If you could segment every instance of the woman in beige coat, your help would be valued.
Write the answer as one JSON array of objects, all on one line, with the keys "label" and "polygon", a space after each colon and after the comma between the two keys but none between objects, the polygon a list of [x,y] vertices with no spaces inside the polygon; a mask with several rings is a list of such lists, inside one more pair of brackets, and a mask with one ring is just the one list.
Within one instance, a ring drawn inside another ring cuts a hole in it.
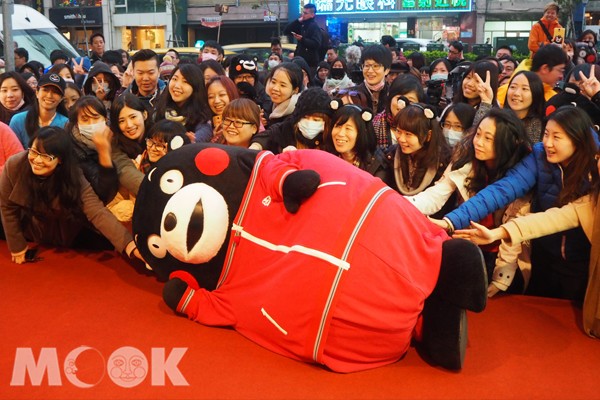
[{"label": "woman in beige coat", "polygon": [[[480,224],[472,223],[473,229],[455,230],[454,237],[469,239],[477,244],[485,244],[500,240],[517,243],[574,228],[581,226],[586,235],[592,244],[587,288],[583,306],[583,323],[585,332],[591,336],[600,338],[600,238],[600,199],[598,195],[600,188],[596,187],[592,194],[583,197],[560,208],[552,208],[543,212],[531,214],[511,220],[497,228],[490,230]],[[600,156],[598,166],[600,173]]]}]

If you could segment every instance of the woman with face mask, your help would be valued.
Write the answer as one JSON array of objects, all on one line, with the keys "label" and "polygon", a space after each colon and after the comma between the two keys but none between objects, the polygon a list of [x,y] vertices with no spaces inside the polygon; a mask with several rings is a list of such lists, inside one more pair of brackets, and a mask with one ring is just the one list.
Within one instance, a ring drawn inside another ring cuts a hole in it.
[{"label": "woman with face mask", "polygon": [[111,105],[116,97],[117,93],[121,86],[119,79],[112,71],[108,65],[99,61],[94,63],[83,86],[83,91],[85,95],[91,95],[96,97],[102,101],[108,111],[111,109]]},{"label": "woman with face mask", "polygon": [[446,108],[440,120],[440,125],[442,128],[442,132],[448,143],[452,148],[460,141],[468,130],[472,127],[475,115],[475,110],[467,104],[461,103],[453,104]]},{"label": "woman with face mask", "polygon": [[69,121],[65,129],[71,134],[74,141],[73,152],[86,178],[90,183],[94,191],[105,205],[113,199],[117,192],[119,184],[117,170],[113,163],[111,155],[113,134],[107,124],[108,113],[102,102],[94,96],[83,96],[76,102],[71,111]]},{"label": "woman with face mask", "polygon": [[281,123],[273,125],[261,133],[255,135],[252,139],[250,148],[269,150],[276,154],[289,150],[298,149],[323,149],[323,134],[328,131],[333,111],[330,107],[330,97],[320,88],[313,87],[301,92],[292,115]]},{"label": "woman with face mask", "polygon": [[355,85],[347,73],[347,66],[346,61],[343,57],[339,57],[333,61],[331,65],[331,69],[328,76],[325,81],[323,85],[323,89],[331,96],[336,96],[339,91],[347,89],[352,87]]}]

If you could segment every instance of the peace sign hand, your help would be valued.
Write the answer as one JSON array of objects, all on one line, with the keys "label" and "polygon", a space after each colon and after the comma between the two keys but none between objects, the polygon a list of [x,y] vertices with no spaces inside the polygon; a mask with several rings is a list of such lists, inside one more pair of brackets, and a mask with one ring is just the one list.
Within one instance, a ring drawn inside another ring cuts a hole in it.
[{"label": "peace sign hand", "polygon": [[78,64],[75,58],[72,58],[73,69],[73,73],[82,75],[86,73],[83,67],[83,63],[84,59],[83,57],[80,58],[80,62]]},{"label": "peace sign hand", "polygon": [[99,100],[104,100],[105,96],[106,96],[106,92],[102,83],[98,81],[98,79],[94,76],[93,78],[96,85],[95,93],[97,98],[101,99]]},{"label": "peace sign hand", "polygon": [[590,71],[590,76],[588,79],[582,71],[579,72],[579,76],[580,80],[579,83],[580,87],[586,96],[591,98],[600,91],[600,83],[595,75],[595,65],[592,63]]},{"label": "peace sign hand", "polygon": [[481,79],[481,77],[476,73],[473,74],[477,81],[477,91],[480,97],[482,103],[491,104],[493,97],[493,91],[490,83],[491,79],[490,75],[490,71],[486,71],[486,77],[485,81]]}]

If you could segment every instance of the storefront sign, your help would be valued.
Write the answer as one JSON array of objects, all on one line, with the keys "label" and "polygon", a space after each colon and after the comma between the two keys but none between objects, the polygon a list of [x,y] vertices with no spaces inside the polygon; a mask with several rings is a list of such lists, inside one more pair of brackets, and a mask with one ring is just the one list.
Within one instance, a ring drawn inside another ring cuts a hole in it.
[{"label": "storefront sign", "polygon": [[400,12],[419,13],[471,11],[471,0],[315,0],[314,3],[318,14],[347,14],[367,12],[370,13],[395,13]]},{"label": "storefront sign", "polygon": [[61,8],[60,8],[50,8],[49,13],[49,17],[52,22],[59,27],[72,26],[83,26],[84,24],[92,26],[101,26],[103,21],[102,16],[102,7]]}]

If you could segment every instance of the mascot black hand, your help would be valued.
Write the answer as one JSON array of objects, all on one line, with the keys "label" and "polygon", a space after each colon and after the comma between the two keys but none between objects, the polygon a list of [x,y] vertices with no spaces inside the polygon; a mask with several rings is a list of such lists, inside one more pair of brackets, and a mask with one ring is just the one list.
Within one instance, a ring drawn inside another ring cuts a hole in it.
[{"label": "mascot black hand", "polygon": [[163,298],[165,302],[172,310],[177,311],[177,308],[180,301],[188,287],[188,284],[179,278],[175,278],[168,281],[163,288]]},{"label": "mascot black hand", "polygon": [[283,193],[282,194],[285,207],[288,212],[295,214],[299,209],[301,202],[313,195],[320,183],[320,176],[315,170],[301,170],[290,173],[285,179],[282,189]]}]

